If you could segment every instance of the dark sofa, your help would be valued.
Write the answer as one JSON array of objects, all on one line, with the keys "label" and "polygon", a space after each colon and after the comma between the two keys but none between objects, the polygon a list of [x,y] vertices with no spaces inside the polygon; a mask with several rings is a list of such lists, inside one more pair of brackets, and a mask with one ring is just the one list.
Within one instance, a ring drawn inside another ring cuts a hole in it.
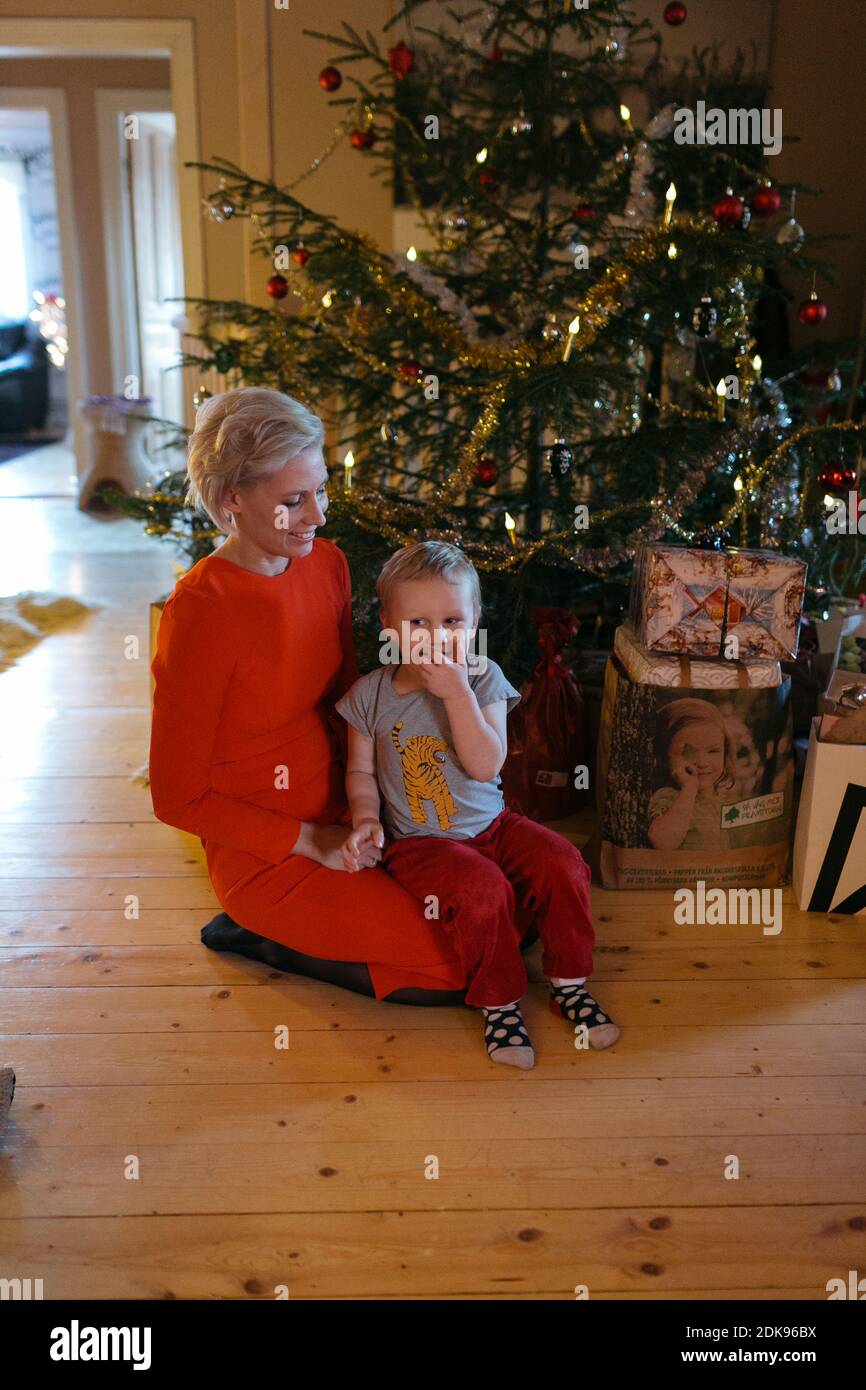
[{"label": "dark sofa", "polygon": [[45,343],[34,324],[25,320],[0,322],[0,436],[16,436],[44,428],[48,409],[48,375],[49,365]]}]

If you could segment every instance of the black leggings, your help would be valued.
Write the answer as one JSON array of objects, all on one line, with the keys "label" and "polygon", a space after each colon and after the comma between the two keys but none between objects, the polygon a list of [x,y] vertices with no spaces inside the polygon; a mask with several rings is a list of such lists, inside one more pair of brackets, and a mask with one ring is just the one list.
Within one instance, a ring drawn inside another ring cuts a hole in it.
[{"label": "black leggings", "polygon": [[[201,930],[201,941],[211,949],[232,951],[285,972],[321,980],[368,997],[376,997],[368,968],[365,963],[326,960],[310,956],[251,932],[238,925],[225,913],[220,913]],[[465,990],[440,990],[417,988],[403,988],[385,996],[386,1002],[423,1006],[455,1005],[465,1002]],[[521,944],[526,949],[538,936],[532,928]]]}]

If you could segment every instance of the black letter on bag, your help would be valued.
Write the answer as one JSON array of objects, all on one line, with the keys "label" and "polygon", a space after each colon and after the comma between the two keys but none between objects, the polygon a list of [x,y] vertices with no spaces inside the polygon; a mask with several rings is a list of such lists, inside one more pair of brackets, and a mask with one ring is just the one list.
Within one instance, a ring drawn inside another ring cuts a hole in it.
[{"label": "black letter on bag", "polygon": [[[848,783],[808,907],[809,911],[830,911],[834,892],[838,885],[846,859],[855,835],[861,814],[866,810],[866,787]],[[856,914],[866,906],[866,883],[831,910],[839,913]]]}]

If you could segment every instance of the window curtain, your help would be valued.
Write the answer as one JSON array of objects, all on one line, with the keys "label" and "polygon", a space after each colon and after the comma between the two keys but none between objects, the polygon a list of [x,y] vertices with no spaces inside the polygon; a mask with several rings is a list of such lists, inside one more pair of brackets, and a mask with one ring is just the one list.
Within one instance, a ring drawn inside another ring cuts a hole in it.
[{"label": "window curtain", "polygon": [[28,285],[25,224],[26,208],[26,184],[23,165],[17,161],[0,158],[0,319],[20,320],[26,317],[32,306]]}]

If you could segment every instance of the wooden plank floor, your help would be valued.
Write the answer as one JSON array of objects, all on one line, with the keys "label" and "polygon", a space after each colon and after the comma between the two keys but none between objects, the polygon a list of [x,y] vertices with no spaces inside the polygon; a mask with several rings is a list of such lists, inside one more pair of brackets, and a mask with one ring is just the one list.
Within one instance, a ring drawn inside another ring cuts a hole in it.
[{"label": "wooden plank floor", "polygon": [[[513,1073],[488,1063],[470,1010],[416,1010],[379,1004],[203,949],[197,933],[216,907],[197,840],[154,822],[147,792],[131,779],[146,757],[148,724],[147,603],[172,586],[172,555],[127,523],[84,518],[69,498],[70,457],[59,447],[0,468],[0,593],[52,588],[101,606],[80,629],[49,638],[0,679],[0,1059],[13,1063],[20,1084],[0,1151],[0,1277],[42,1277],[47,1298],[272,1298],[280,1285],[294,1298],[569,1299],[580,1284],[595,1298],[822,1299],[828,1279],[866,1268],[866,998],[862,921],[800,913],[786,893],[782,935],[766,938],[758,927],[676,927],[671,893],[615,894],[595,890],[598,993],[624,1027],[619,1045],[605,1054],[574,1052],[567,1027],[546,1012],[536,956],[526,1011],[539,1056],[533,1073]],[[138,635],[142,657],[128,661],[123,643]],[[275,1049],[275,1029],[288,1028],[288,1049]],[[731,1155],[739,1160],[739,1179],[725,1178]]]}]

